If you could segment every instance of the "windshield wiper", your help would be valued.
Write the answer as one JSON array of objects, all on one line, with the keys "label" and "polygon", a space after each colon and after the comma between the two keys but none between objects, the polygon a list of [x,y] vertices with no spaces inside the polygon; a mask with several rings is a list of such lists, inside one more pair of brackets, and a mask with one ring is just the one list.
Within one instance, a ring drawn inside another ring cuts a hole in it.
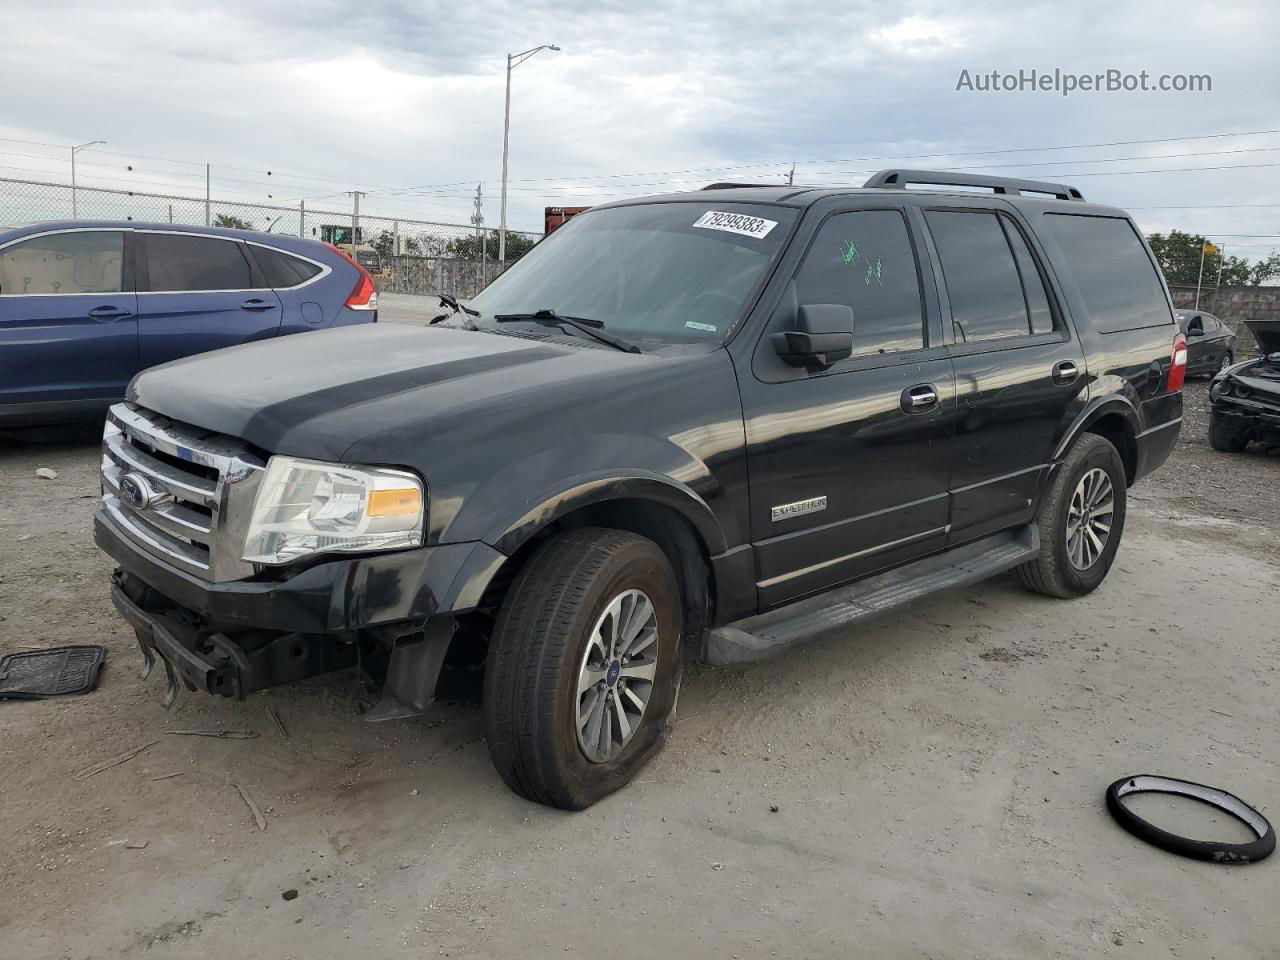
[{"label": "windshield wiper", "polygon": [[[474,330],[478,329],[474,322],[469,317],[480,317],[480,312],[460,303],[452,294],[442,293],[437,295],[441,305],[450,307],[456,314],[462,313],[465,329]],[[431,321],[432,325],[446,318],[442,316]]]},{"label": "windshield wiper", "polygon": [[602,321],[586,318],[558,314],[554,310],[542,309],[531,313],[498,314],[493,317],[496,322],[516,322],[521,321],[538,323],[547,326],[570,327],[624,352],[633,353],[641,353],[640,348],[626,340],[604,332],[601,328],[605,325]]}]

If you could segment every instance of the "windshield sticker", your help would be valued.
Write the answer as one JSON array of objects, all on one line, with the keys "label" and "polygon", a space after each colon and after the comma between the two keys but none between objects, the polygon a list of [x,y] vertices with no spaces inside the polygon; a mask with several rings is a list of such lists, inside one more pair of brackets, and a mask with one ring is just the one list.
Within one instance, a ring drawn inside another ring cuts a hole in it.
[{"label": "windshield sticker", "polygon": [[776,221],[734,213],[715,211],[707,211],[693,223],[692,227],[728,232],[757,239],[761,239],[768,235],[777,225]]},{"label": "windshield sticker", "polygon": [[687,328],[712,333],[717,332],[717,326],[710,324],[692,321],[686,321],[684,325]]}]

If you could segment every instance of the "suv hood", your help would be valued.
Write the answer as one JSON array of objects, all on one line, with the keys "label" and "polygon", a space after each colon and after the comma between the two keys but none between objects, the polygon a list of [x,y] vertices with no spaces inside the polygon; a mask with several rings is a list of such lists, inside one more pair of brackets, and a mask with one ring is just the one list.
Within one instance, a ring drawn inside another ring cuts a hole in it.
[{"label": "suv hood", "polygon": [[433,417],[469,415],[484,406],[533,391],[554,392],[581,378],[613,378],[625,370],[646,369],[659,360],[655,357],[454,328],[376,324],[313,332],[229,348],[168,363],[140,373],[130,386],[126,399],[174,419],[247,441],[267,452],[338,461],[357,442],[410,423],[423,428]]}]

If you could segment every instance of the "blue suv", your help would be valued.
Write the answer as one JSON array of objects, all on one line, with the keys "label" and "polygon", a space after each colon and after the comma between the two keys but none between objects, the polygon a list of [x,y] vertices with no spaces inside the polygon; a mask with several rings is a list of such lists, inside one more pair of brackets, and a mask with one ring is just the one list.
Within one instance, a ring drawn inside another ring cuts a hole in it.
[{"label": "blue suv", "polygon": [[71,221],[35,224],[0,231],[0,427],[28,426],[92,418],[124,395],[127,384],[141,369],[201,352],[293,333],[377,321],[377,297],[370,275],[338,248],[310,240],[243,230],[116,222]]}]

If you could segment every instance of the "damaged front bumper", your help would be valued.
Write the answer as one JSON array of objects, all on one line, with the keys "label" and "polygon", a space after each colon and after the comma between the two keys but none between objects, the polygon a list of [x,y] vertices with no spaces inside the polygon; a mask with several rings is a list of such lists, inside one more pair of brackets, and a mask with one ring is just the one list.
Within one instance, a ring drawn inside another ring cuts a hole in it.
[{"label": "damaged front bumper", "polygon": [[[1280,445],[1280,379],[1272,369],[1280,370],[1280,363],[1259,360],[1227,371],[1215,378],[1210,388],[1211,418],[1214,424],[1244,439],[1261,442],[1271,445]],[[1259,365],[1265,365],[1265,369],[1259,370]]]},{"label": "damaged front bumper", "polygon": [[240,699],[257,690],[351,665],[357,661],[356,645],[332,635],[311,635],[262,631],[248,631],[230,635],[201,625],[190,614],[123,570],[117,570],[112,581],[112,601],[118,612],[133,627],[144,659],[144,678],[150,674],[158,658],[164,665],[168,683],[162,704],[168,709],[176,698],[179,680],[188,690]]},{"label": "damaged front bumper", "polygon": [[172,705],[180,684],[191,690],[240,699],[257,690],[357,664],[363,654],[387,672],[382,699],[371,719],[418,714],[434,697],[436,682],[460,614],[474,610],[505,555],[483,543],[450,544],[382,555],[338,559],[280,575],[278,579],[217,582],[203,580],[143,550],[101,510],[94,521],[95,542],[119,563],[112,582],[112,602],[137,635],[148,674],[159,659],[169,679],[164,705]]}]

